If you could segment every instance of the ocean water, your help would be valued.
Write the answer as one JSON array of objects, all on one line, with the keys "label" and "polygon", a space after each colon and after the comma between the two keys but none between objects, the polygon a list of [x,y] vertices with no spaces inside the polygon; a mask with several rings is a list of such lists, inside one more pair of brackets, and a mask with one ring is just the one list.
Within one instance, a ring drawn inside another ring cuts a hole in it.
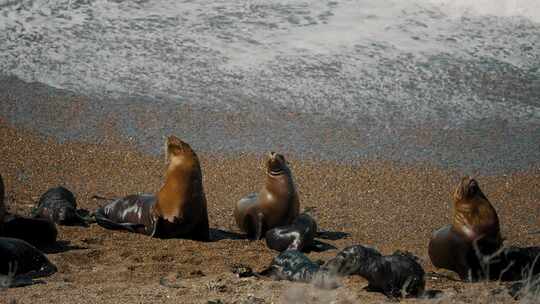
[{"label": "ocean water", "polygon": [[[520,168],[540,163],[540,0],[280,0],[175,1],[171,0],[108,1],[104,0],[34,1],[0,0],[0,74],[23,81],[90,97],[93,101],[84,121],[86,128],[48,127],[48,121],[32,111],[39,99],[25,98],[18,107],[0,107],[11,122],[30,125],[61,137],[76,137],[97,127],[93,122],[109,111],[119,113],[118,131],[125,136],[139,138],[138,143],[150,150],[169,132],[180,132],[205,150],[242,151],[260,151],[276,147],[295,153],[339,159],[369,156],[431,161],[454,166],[482,168],[486,166]],[[178,123],[158,119],[163,125],[146,128],[132,124],[135,114],[125,113],[127,108],[166,118],[168,113],[194,109],[200,115]],[[227,133],[223,113],[232,117],[238,132]],[[30,94],[23,88],[18,90],[2,87],[2,96]],[[465,149],[461,146],[471,142],[480,148]]]}]

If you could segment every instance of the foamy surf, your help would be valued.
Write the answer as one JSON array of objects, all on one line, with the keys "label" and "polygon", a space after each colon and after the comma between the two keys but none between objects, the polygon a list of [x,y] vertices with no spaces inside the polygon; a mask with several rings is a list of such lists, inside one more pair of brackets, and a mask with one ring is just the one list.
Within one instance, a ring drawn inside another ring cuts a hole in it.
[{"label": "foamy surf", "polygon": [[512,122],[540,122],[539,97],[540,43],[539,4],[534,1],[479,1],[474,2],[434,0],[382,1],[304,1],[300,0],[278,1],[118,1],[4,1],[0,1],[0,69],[3,73],[92,96],[111,97],[142,96],[235,111],[255,111],[268,107],[303,113],[318,113],[352,121],[365,117],[384,125],[395,124],[396,118],[414,124],[438,121],[449,126],[470,120],[497,117]]}]

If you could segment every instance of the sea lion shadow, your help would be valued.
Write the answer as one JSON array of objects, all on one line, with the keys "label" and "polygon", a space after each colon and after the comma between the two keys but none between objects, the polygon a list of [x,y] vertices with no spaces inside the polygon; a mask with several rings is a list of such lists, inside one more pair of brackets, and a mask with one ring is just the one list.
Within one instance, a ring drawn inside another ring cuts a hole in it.
[{"label": "sea lion shadow", "polygon": [[345,238],[350,237],[350,233],[334,231],[329,231],[319,230],[315,236],[316,237],[321,239],[330,240],[334,240],[332,241],[339,240]]},{"label": "sea lion shadow", "polygon": [[53,254],[65,252],[72,250],[79,250],[88,249],[88,247],[83,247],[75,245],[70,245],[70,241],[65,241],[61,240],[63,241],[58,241],[53,244],[41,247],[40,250],[47,254]]},{"label": "sea lion shadow", "polygon": [[312,244],[304,250],[306,253],[315,252],[322,252],[330,250],[334,250],[338,248],[330,244],[316,240],[313,240],[313,244]]},{"label": "sea lion shadow", "polygon": [[245,234],[240,234],[235,232],[222,230],[223,229],[211,228],[210,229],[210,237],[209,241],[211,242],[225,240],[241,240],[248,239],[248,236]]}]

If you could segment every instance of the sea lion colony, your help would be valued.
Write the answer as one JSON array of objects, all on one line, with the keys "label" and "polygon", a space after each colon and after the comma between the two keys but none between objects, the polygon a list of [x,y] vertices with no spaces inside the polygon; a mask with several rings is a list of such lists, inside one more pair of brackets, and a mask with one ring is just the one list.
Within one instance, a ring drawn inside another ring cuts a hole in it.
[{"label": "sea lion colony", "polygon": [[[6,190],[0,175],[0,274],[10,277],[4,287],[29,285],[35,277],[47,276],[55,272],[56,268],[38,248],[55,243],[57,234],[55,224],[88,226],[94,220],[104,228],[125,230],[159,238],[187,238],[203,241],[210,241],[207,206],[203,185],[203,175],[198,157],[189,145],[175,136],[170,136],[166,142],[167,167],[163,186],[156,193],[133,195],[113,200],[91,214],[76,208],[76,197],[64,187],[52,188],[41,196],[31,218],[7,213],[4,200]],[[381,292],[390,297],[413,296],[430,296],[425,290],[424,270],[413,255],[399,250],[388,256],[381,255],[376,249],[363,245],[349,246],[325,263],[313,262],[301,252],[313,249],[318,234],[316,221],[307,213],[299,214],[300,202],[290,169],[283,155],[271,151],[266,162],[266,180],[260,191],[240,199],[234,206],[234,217],[239,228],[251,239],[265,238],[268,247],[281,252],[264,272],[248,272],[261,278],[265,276],[281,280],[311,282],[322,288],[333,288],[338,286],[333,278],[350,275],[360,275],[369,281],[368,290]],[[467,177],[460,181],[454,193],[453,222],[435,231],[429,241],[428,252],[434,266],[456,272],[462,280],[499,279],[510,281],[524,280],[526,274],[534,277],[540,275],[540,247],[504,247],[496,211],[481,190],[477,181]],[[522,294],[519,282],[511,286],[510,293],[516,297]]]}]

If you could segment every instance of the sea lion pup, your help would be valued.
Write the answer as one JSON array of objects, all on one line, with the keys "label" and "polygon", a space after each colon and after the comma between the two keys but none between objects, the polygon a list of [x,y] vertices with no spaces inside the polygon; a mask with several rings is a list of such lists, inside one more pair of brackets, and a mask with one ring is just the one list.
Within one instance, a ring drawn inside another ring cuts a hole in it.
[{"label": "sea lion pup", "polygon": [[55,243],[58,233],[55,223],[48,219],[36,218],[32,218],[8,213],[5,217],[4,224],[4,232],[3,236],[13,238],[21,239],[39,248],[50,245]]},{"label": "sea lion pup", "polygon": [[487,267],[481,260],[481,256],[493,254],[502,246],[502,240],[497,213],[480,188],[477,181],[468,177],[463,177],[454,193],[454,207],[452,224],[447,225],[434,232],[429,243],[428,252],[434,266],[454,271],[459,275],[462,280],[477,280],[486,274],[482,274]]},{"label": "sea lion pup", "polygon": [[57,270],[56,266],[51,263],[43,253],[25,241],[18,239],[0,237],[0,272],[1,276],[0,283],[0,289],[3,287],[11,287],[22,286],[32,284],[32,278],[48,276],[56,272]]},{"label": "sea lion pup", "polygon": [[196,240],[209,240],[209,229],[206,198],[204,193],[201,168],[198,157],[188,144],[174,136],[169,136],[166,143],[168,164],[164,184],[156,195],[148,194],[130,195],[112,202],[96,211],[96,221],[100,226],[110,229],[123,229],[160,238],[188,238]]},{"label": "sea lion pup", "polygon": [[540,247],[535,246],[529,247],[522,247],[510,246],[504,248],[495,254],[489,264],[489,270],[492,278],[499,279],[502,281],[508,281],[527,280],[534,276],[540,275]]},{"label": "sea lion pup", "polygon": [[268,276],[275,280],[284,280],[304,282],[311,282],[320,267],[320,265],[311,261],[310,259],[301,252],[297,250],[287,250],[282,252],[272,260],[271,265],[266,269],[259,273],[259,275]]},{"label": "sea lion pup", "polygon": [[265,237],[266,243],[269,248],[279,251],[290,250],[295,250],[302,251],[313,245],[315,235],[317,232],[317,225],[313,218],[304,212],[294,220],[292,224],[286,226],[282,226],[271,229],[266,232]]},{"label": "sea lion pup", "polygon": [[283,155],[271,151],[268,156],[267,165],[267,172],[264,186],[259,193],[252,193],[238,201],[234,210],[234,217],[239,228],[246,233],[250,239],[259,239],[265,234],[267,230],[292,223],[299,213],[299,198],[293,181],[292,174],[287,164]]},{"label": "sea lion pup", "polygon": [[[320,272],[328,276],[345,276],[354,274],[359,275],[368,280],[367,290],[381,292],[389,297],[416,296],[423,295],[425,287],[425,273],[421,265],[417,262],[417,258],[408,252],[396,251],[391,255],[383,256],[375,249],[371,247],[359,245],[354,245],[344,249],[336,255],[336,257],[328,261],[321,267]],[[405,290],[405,294],[401,293]]]},{"label": "sea lion pup", "polygon": [[40,247],[52,244],[56,242],[57,230],[54,223],[46,219],[36,219],[18,215],[8,213],[4,204],[5,190],[1,175],[0,177],[0,236],[21,239],[35,246]]},{"label": "sea lion pup", "polygon": [[72,192],[61,186],[56,187],[48,190],[41,196],[33,213],[34,218],[47,218],[56,223],[62,225],[75,225],[88,226],[87,220],[83,218],[77,209],[76,199]]}]

